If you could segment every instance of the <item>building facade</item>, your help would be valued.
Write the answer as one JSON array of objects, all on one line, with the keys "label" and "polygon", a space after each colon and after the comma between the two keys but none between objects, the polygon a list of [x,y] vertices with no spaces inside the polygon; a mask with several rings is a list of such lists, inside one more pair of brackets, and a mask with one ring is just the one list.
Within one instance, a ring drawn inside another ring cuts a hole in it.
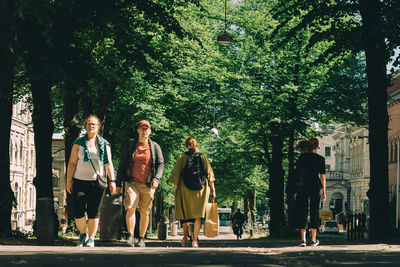
[{"label": "building facade", "polygon": [[66,189],[65,191],[66,183],[66,178],[65,173],[66,175],[65,156],[65,146],[64,139],[62,134],[53,134],[52,147],[52,153],[53,161],[52,165],[53,181],[53,186],[54,202],[55,208],[57,212],[58,218],[60,220],[65,217],[66,197]]},{"label": "building facade", "polygon": [[[10,152],[10,184],[14,193],[15,199],[11,213],[11,226],[12,230],[31,231],[33,223],[35,219],[36,203],[36,190],[33,182],[36,172],[36,158],[34,142],[34,136],[32,120],[32,115],[26,103],[26,99],[22,99],[21,101],[13,105],[12,119],[11,124],[9,154]],[[65,176],[64,143],[62,135],[54,133],[52,145],[53,163],[53,181],[54,203],[59,220],[64,217],[64,206],[66,202],[65,181]]]},{"label": "building facade", "polygon": [[317,153],[325,157],[326,163],[326,179],[327,201],[321,205],[321,212],[330,211],[334,219],[342,223],[346,214],[351,213],[362,212],[369,213],[369,201],[366,194],[369,188],[369,156],[368,131],[364,128],[345,125],[339,125],[328,129],[320,129],[325,136],[319,139],[320,145]]},{"label": "building facade", "polygon": [[12,119],[10,137],[10,145],[9,149],[10,157],[10,183],[16,200],[14,203],[11,214],[11,226],[13,230],[21,229],[22,230],[30,230],[35,219],[36,199],[36,191],[32,181],[36,173],[35,164],[35,156],[34,137],[31,113],[23,100],[13,105]]},{"label": "building facade", "polygon": [[[400,145],[399,147],[400,137],[400,71],[393,75],[393,81],[391,85],[387,90],[388,94],[388,112],[389,118],[388,141],[388,154],[389,170],[389,200],[391,204],[394,209],[398,208],[400,203],[398,199],[398,195],[400,179],[400,166],[399,162],[400,158],[399,154]],[[399,215],[400,211],[398,211],[396,216],[398,221],[400,219]]]}]

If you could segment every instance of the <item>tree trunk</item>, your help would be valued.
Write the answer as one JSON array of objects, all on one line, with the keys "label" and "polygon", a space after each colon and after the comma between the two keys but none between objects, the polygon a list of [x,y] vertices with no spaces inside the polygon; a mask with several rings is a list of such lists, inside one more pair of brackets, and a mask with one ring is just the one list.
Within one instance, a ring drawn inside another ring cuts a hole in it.
[{"label": "tree trunk", "polygon": [[252,190],[248,190],[247,193],[248,197],[249,205],[251,220],[254,224],[255,223],[256,217],[256,212],[257,214],[256,207],[256,190],[254,189],[250,189]]},{"label": "tree trunk", "polygon": [[370,225],[370,239],[383,239],[389,236],[390,232],[389,204],[388,187],[388,124],[387,101],[387,93],[386,91],[388,84],[386,73],[386,64],[388,60],[388,56],[385,45],[385,41],[381,25],[382,15],[380,14],[381,4],[379,0],[360,1],[360,9],[364,30],[365,42],[365,49],[368,84],[369,131],[370,157],[370,187],[367,194],[371,202]]},{"label": "tree trunk", "polygon": [[[78,138],[81,130],[80,123],[78,116],[79,108],[78,110],[79,97],[76,93],[76,88],[74,88],[72,84],[67,81],[64,89],[63,96],[63,101],[64,105],[63,107],[64,123],[64,127],[65,135],[64,133],[65,154],[65,158],[66,168],[68,165],[73,141]],[[69,226],[73,218],[72,199],[72,195],[67,193],[67,220]]]},{"label": "tree trunk", "polygon": [[37,226],[37,233],[38,243],[44,245],[51,245],[54,243],[55,233],[55,216],[53,200],[54,200],[52,181],[52,135],[54,130],[54,126],[52,116],[51,100],[50,96],[51,88],[48,82],[31,81],[31,89],[34,107],[32,117],[33,121],[34,137],[36,153],[36,176],[34,179],[34,184],[36,188],[38,205],[36,210]]},{"label": "tree trunk", "polygon": [[281,133],[281,127],[278,123],[274,125],[271,125],[271,129],[272,159],[270,174],[270,186],[269,190],[270,200],[270,223],[269,227],[270,231],[270,235],[275,237],[279,237],[281,233],[282,227],[285,224],[284,219],[284,173],[282,165],[283,155],[282,149],[283,145],[283,141]]},{"label": "tree trunk", "polygon": [[249,222],[248,221],[249,204],[248,195],[246,191],[246,194],[244,196],[244,208],[243,213],[245,218],[245,222]]},{"label": "tree trunk", "polygon": [[54,126],[52,118],[52,112],[50,94],[50,86],[45,83],[34,81],[31,85],[31,89],[34,107],[32,117],[35,137],[34,137],[36,153],[36,171],[35,184],[37,191],[37,197],[39,198],[44,197],[53,198],[52,177],[52,135],[54,130]]},{"label": "tree trunk", "polygon": [[[296,220],[295,213],[295,203],[294,194],[289,194],[286,189],[287,207],[289,208],[287,209],[288,221],[288,231],[291,232],[295,230],[296,225],[295,218]],[[293,128],[292,127],[289,131],[288,153],[288,175],[287,184],[292,178],[292,177],[294,170],[294,132],[295,132]]]},{"label": "tree trunk", "polygon": [[[288,133],[289,137],[288,144],[288,173],[287,184],[292,180],[292,176],[294,172],[295,160],[295,154],[294,149],[296,126],[300,121],[298,114],[297,102],[298,98],[298,92],[294,91],[290,99],[290,117],[295,121],[289,125]],[[289,233],[295,231],[296,224],[295,209],[295,203],[294,194],[288,194],[286,186],[287,213],[288,222],[287,229]],[[294,67],[294,73],[295,77],[293,82],[295,86],[300,86],[299,76],[300,72],[300,61],[301,63],[300,52],[297,56],[297,63]],[[303,46],[301,40],[297,39],[298,43],[298,49],[301,49]]]},{"label": "tree trunk", "polygon": [[5,0],[1,0],[0,3],[0,115],[0,171],[0,237],[2,237],[10,234],[11,230],[11,216],[12,202],[14,195],[10,185],[10,166],[9,151],[13,95],[13,79],[14,57],[10,48],[11,38],[12,17],[14,13],[13,9],[14,9],[13,1]]}]

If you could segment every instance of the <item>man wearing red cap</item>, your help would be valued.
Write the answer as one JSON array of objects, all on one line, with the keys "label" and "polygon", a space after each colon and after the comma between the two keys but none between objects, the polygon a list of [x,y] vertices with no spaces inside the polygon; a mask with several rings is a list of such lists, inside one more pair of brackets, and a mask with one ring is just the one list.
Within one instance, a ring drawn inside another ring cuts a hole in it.
[{"label": "man wearing red cap", "polygon": [[148,226],[150,209],[151,209],[155,190],[158,186],[162,177],[164,161],[160,146],[149,138],[151,131],[151,124],[146,120],[142,120],[137,124],[138,140],[128,140],[123,146],[121,153],[116,182],[117,184],[117,193],[121,192],[122,181],[125,183],[124,202],[126,213],[126,222],[129,235],[127,242],[130,246],[134,246],[135,212],[138,209],[140,216],[138,247],[145,247],[144,238]]}]

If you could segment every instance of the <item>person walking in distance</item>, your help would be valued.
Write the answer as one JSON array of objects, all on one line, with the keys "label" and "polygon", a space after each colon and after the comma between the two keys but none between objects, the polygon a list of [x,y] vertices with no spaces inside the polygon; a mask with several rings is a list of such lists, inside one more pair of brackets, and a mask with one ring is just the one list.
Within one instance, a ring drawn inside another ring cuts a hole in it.
[{"label": "person walking in distance", "polygon": [[245,219],[244,214],[240,212],[242,211],[239,208],[236,213],[233,215],[232,220],[232,226],[234,233],[237,237],[237,239],[238,239],[242,238],[243,230],[243,226]]},{"label": "person walking in distance", "polygon": [[212,194],[212,199],[215,199],[216,193],[214,184],[215,178],[209,161],[205,155],[200,153],[197,147],[197,141],[192,137],[188,137],[185,142],[186,146],[186,151],[180,155],[175,164],[175,167],[170,181],[174,184],[175,200],[175,213],[176,219],[180,220],[183,226],[184,236],[181,242],[182,246],[188,246],[189,227],[189,223],[194,223],[192,247],[197,248],[199,247],[198,236],[201,226],[201,219],[205,217],[206,207],[210,194],[210,189]]},{"label": "person walking in distance", "polygon": [[318,139],[312,138],[308,141],[302,141],[299,145],[300,150],[303,152],[298,159],[295,165],[294,183],[295,191],[296,218],[300,232],[301,241],[299,246],[304,247],[307,245],[306,240],[307,218],[310,213],[310,221],[308,226],[311,230],[311,246],[318,246],[319,242],[316,238],[316,236],[319,220],[319,207],[321,199],[324,203],[326,199],[325,165],[325,158],[315,153],[319,147]]},{"label": "person walking in distance", "polygon": [[117,174],[117,193],[121,193],[121,187],[123,182],[125,183],[124,202],[126,213],[126,222],[129,235],[127,241],[130,246],[135,246],[134,239],[134,232],[136,220],[135,215],[136,208],[140,214],[138,246],[145,247],[144,239],[149,222],[149,215],[154,197],[154,193],[159,184],[162,177],[164,165],[164,160],[160,146],[149,138],[151,133],[151,124],[146,120],[142,120],[137,125],[138,140],[130,140],[126,141],[122,148]]},{"label": "person walking in distance", "polygon": [[[99,208],[104,190],[99,188],[96,184],[97,171],[100,175],[104,175],[104,166],[109,180],[109,186],[111,194],[114,194],[116,190],[114,175],[114,169],[112,161],[110,144],[97,133],[101,125],[98,117],[94,115],[89,115],[85,121],[85,125],[87,133],[82,137],[74,141],[71,152],[70,158],[67,169],[67,182],[66,189],[69,194],[72,194],[73,202],[73,209],[76,225],[80,233],[78,244],[79,247],[87,246],[88,247],[94,247],[94,238],[97,231],[99,220]],[[86,217],[85,213],[87,213],[88,220],[87,221],[89,235],[86,234]]]}]

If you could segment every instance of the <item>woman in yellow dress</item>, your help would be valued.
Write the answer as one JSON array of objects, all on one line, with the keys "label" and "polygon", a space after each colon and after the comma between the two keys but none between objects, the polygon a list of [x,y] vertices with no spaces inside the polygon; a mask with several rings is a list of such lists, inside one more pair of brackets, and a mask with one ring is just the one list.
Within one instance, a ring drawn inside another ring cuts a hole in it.
[{"label": "woman in yellow dress", "polygon": [[[188,137],[185,142],[187,150],[179,156],[175,164],[174,171],[171,178],[171,182],[174,184],[175,198],[175,213],[176,219],[180,220],[183,226],[184,236],[181,242],[184,247],[188,244],[189,226],[189,222],[194,222],[194,226],[192,247],[198,248],[198,236],[201,226],[201,220],[205,217],[206,207],[210,194],[210,188],[212,193],[211,197],[215,200],[216,194],[214,183],[215,178],[209,161],[205,155],[199,153],[197,146],[197,141],[192,137]],[[188,181],[189,177],[197,177],[196,175],[186,174],[196,169],[196,160],[198,160],[197,168],[199,168],[200,173],[198,181]]]}]

